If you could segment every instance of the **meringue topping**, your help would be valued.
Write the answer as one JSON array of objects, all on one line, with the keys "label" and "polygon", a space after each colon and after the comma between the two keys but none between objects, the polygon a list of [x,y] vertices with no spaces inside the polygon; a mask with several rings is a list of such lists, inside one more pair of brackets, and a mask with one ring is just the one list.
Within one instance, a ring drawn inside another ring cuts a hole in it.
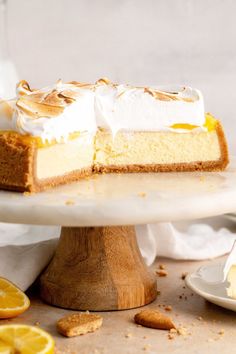
[{"label": "meringue topping", "polygon": [[205,120],[204,105],[201,93],[197,90],[187,87],[176,87],[171,90],[162,90],[155,88],[139,87],[135,87],[128,85],[114,85],[109,83],[106,85],[101,85],[96,87],[95,105],[97,122],[97,125],[111,130],[114,136],[118,130],[137,131],[156,131],[173,130],[176,132],[188,132],[188,129],[172,128],[176,124],[189,125],[196,129],[207,130],[204,126]]},{"label": "meringue topping", "polygon": [[75,81],[64,83],[60,80],[54,85],[38,90],[32,89],[26,81],[22,80],[17,86],[17,96],[15,101],[0,103],[0,130],[13,130],[19,133],[39,137],[44,141],[65,141],[72,132],[87,132],[93,136],[98,127],[109,129],[114,135],[118,130],[137,131],[157,131],[170,130],[178,132],[188,132],[190,126],[192,130],[197,129],[206,130],[203,98],[199,91],[188,87],[159,88],[147,87],[136,87],[129,85],[120,85],[112,83],[105,77],[92,84],[82,83]]}]

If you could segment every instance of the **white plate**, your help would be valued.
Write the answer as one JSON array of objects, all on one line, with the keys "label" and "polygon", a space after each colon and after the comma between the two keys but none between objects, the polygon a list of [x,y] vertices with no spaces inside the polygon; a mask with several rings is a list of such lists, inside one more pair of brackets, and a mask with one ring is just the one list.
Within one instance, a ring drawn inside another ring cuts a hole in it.
[{"label": "white plate", "polygon": [[230,284],[226,282],[215,285],[216,284],[211,284],[205,281],[204,278],[215,277],[222,269],[222,261],[214,264],[210,264],[202,267],[195,272],[191,274],[187,275],[185,280],[188,287],[193,291],[207,300],[217,305],[236,312],[236,300],[233,299],[227,296],[226,287]]}]

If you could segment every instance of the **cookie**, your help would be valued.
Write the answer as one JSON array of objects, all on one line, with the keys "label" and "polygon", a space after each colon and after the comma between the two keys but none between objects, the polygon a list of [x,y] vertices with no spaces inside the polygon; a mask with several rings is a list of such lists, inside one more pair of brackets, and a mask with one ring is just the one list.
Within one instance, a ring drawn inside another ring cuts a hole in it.
[{"label": "cookie", "polygon": [[57,325],[57,329],[59,333],[67,337],[70,337],[82,335],[91,332],[93,332],[101,327],[103,320],[101,316],[93,314],[87,313],[77,313],[75,314],[69,315],[62,318],[58,320]]},{"label": "cookie", "polygon": [[136,323],[141,325],[147,327],[158,329],[169,330],[173,328],[176,328],[174,324],[171,319],[167,316],[156,310],[143,310],[135,315],[134,320]]}]

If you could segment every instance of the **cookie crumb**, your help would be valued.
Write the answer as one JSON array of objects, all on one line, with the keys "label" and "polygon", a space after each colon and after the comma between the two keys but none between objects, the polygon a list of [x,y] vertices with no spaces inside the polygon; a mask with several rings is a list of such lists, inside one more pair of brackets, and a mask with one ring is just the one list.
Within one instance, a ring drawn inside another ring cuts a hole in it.
[{"label": "cookie crumb", "polygon": [[30,196],[32,193],[33,195],[33,193],[25,191],[23,194],[25,196]]},{"label": "cookie crumb", "polygon": [[171,334],[175,333],[176,335],[177,331],[176,328],[172,328],[170,329],[170,333],[173,333]]},{"label": "cookie crumb", "polygon": [[170,305],[168,305],[163,308],[167,311],[172,311],[172,306]]},{"label": "cookie crumb", "polygon": [[168,272],[165,270],[159,269],[161,270],[157,270],[156,273],[159,277],[164,277],[168,275]]},{"label": "cookie crumb", "polygon": [[143,348],[144,351],[146,351],[150,349],[151,347],[151,345],[150,344],[146,344]]},{"label": "cookie crumb", "polygon": [[139,192],[138,195],[139,197],[143,197],[143,199],[146,195],[146,193],[144,192]]},{"label": "cookie crumb", "polygon": [[224,335],[225,333],[224,329],[222,329],[217,333],[220,335]]},{"label": "cookie crumb", "polygon": [[188,272],[183,272],[181,276],[181,279],[184,280],[185,280],[185,279],[188,274]]},{"label": "cookie crumb", "polygon": [[128,333],[126,334],[125,335],[126,338],[130,338],[134,335],[132,333]]},{"label": "cookie crumb", "polygon": [[33,324],[36,326],[40,326],[40,322],[38,321],[37,321]]},{"label": "cookie crumb", "polygon": [[168,339],[171,340],[175,338],[175,336],[174,335],[169,333],[168,335]]},{"label": "cookie crumb", "polygon": [[187,335],[187,331],[185,327],[179,327],[178,329],[177,327],[177,332],[179,335],[186,336]]},{"label": "cookie crumb", "polygon": [[199,316],[196,318],[200,321],[202,321],[204,319],[200,316]]},{"label": "cookie crumb", "polygon": [[159,267],[159,269],[164,270],[165,269],[165,265],[164,264],[160,264]]},{"label": "cookie crumb", "polygon": [[76,203],[72,200],[68,200],[64,203],[67,205],[73,205]]}]

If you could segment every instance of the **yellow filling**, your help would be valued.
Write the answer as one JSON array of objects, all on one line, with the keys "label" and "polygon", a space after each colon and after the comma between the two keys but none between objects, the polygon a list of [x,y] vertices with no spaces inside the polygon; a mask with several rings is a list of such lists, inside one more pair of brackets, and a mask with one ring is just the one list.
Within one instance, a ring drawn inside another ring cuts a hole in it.
[{"label": "yellow filling", "polygon": [[[206,113],[205,116],[205,122],[204,126],[209,132],[215,130],[215,128],[217,121],[210,113]],[[183,124],[179,123],[181,124],[175,124],[171,126],[171,128],[176,129],[181,129],[192,130],[196,128],[198,128],[198,126],[189,124]]]},{"label": "yellow filling", "polygon": [[209,132],[215,130],[216,128],[217,121],[210,113],[206,113],[205,118],[206,116],[206,120],[204,126],[205,127],[206,127]]},{"label": "yellow filling", "polygon": [[[44,147],[48,147],[54,145],[58,143],[59,142],[54,139],[53,140],[49,142],[47,141],[43,142],[41,138],[39,137],[35,137],[36,140],[37,138],[37,146],[40,148]],[[72,140],[77,138],[83,135],[81,132],[74,132],[69,134],[68,140]],[[62,137],[61,142],[62,144],[64,141]]]},{"label": "yellow filling", "polygon": [[[63,137],[60,142],[59,142],[55,139],[49,142],[50,141],[43,141],[40,137],[36,137],[28,135],[21,135],[18,133],[14,131],[0,131],[0,134],[5,133],[9,134],[12,136],[20,137],[22,142],[28,144],[35,142],[38,148],[42,148],[52,146],[59,143],[62,143],[64,142]],[[74,132],[69,134],[68,140],[72,140],[77,138],[83,135],[83,133],[79,132]]]},{"label": "yellow filling", "polygon": [[[52,146],[58,143],[59,142],[54,139],[50,142],[46,141],[43,141],[40,137],[36,137],[28,135],[20,135],[22,142],[28,143],[29,144],[33,142],[36,142],[38,148],[42,148]],[[210,113],[206,113],[205,117],[206,117],[205,123],[204,126],[209,132],[215,130],[216,125],[217,121]],[[176,129],[181,129],[192,130],[196,128],[198,128],[198,126],[189,124],[184,124],[178,123],[180,124],[175,124],[171,126],[171,128]],[[68,140],[72,140],[77,138],[83,135],[83,133],[79,132],[74,132],[69,135]],[[1,131],[0,134],[3,133],[7,133],[19,137],[19,134],[14,131]],[[62,138],[61,143],[65,142]]]}]

